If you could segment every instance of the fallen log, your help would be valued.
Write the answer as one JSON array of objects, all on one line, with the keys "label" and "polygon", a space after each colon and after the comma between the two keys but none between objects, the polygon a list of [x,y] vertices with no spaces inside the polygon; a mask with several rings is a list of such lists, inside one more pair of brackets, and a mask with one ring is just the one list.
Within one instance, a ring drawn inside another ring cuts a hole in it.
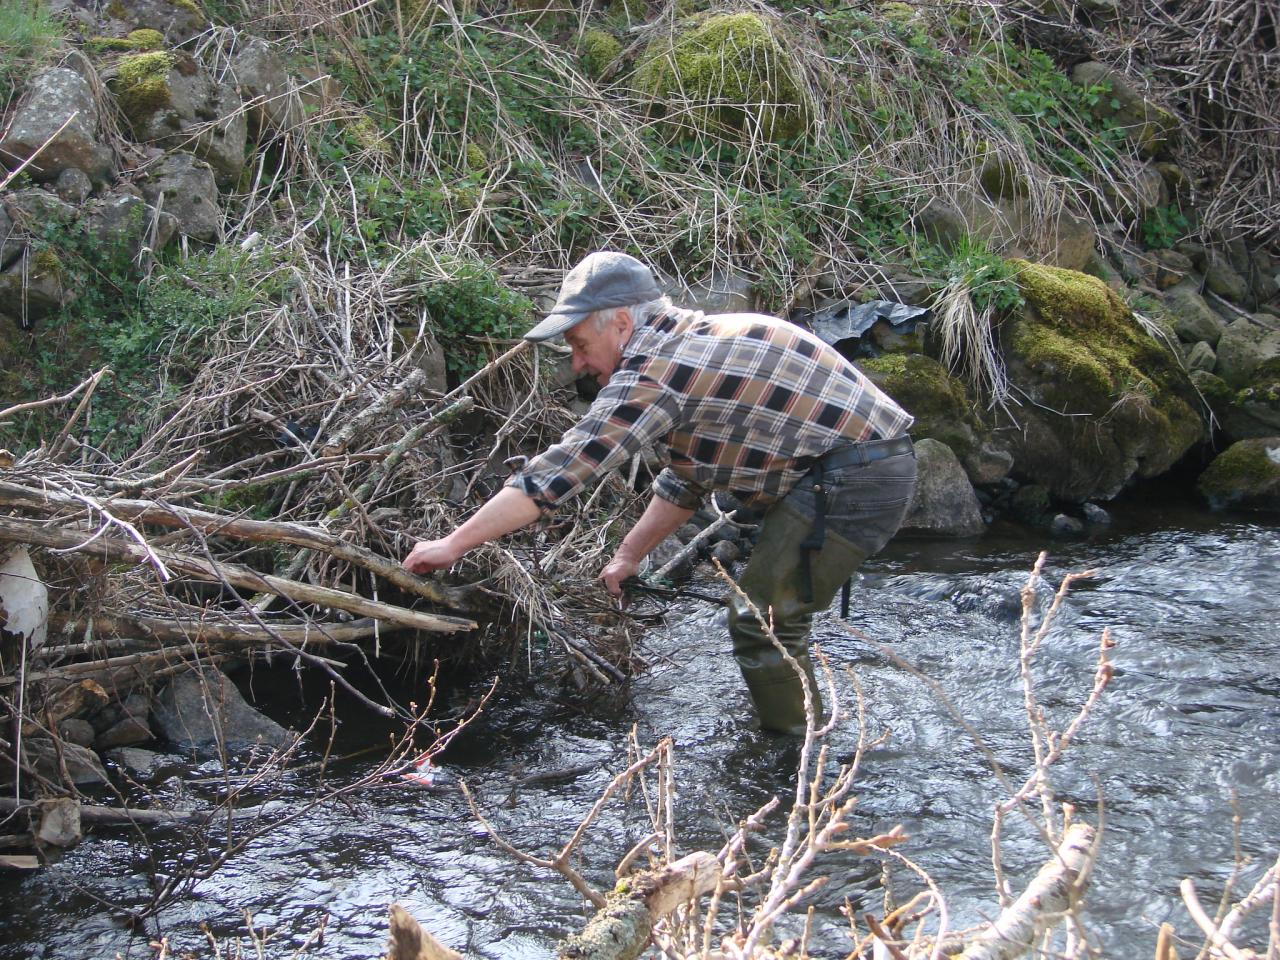
[{"label": "fallen log", "polygon": [[[92,506],[117,518],[173,528],[197,530],[207,535],[223,536],[250,542],[283,543],[325,553],[371,572],[401,589],[438,604],[464,610],[468,599],[464,590],[447,588],[409,573],[398,563],[357,544],[350,543],[322,529],[294,522],[253,520],[139,499],[113,499]],[[0,505],[42,512],[64,509],[82,511],[88,506],[86,500],[57,491],[36,488],[0,481]]]},{"label": "fallen log", "polygon": [[91,531],[61,528],[11,517],[0,519],[0,540],[16,542],[87,553],[117,560],[126,559],[141,563],[157,559],[170,570],[207,582],[224,583],[237,588],[273,594],[298,603],[345,610],[352,613],[413,628],[437,632],[453,632],[476,629],[477,623],[467,619],[424,613],[365,598],[343,591],[260,573],[238,564],[222,563],[161,550],[150,550],[136,543],[105,536],[97,536]]},{"label": "fallen log", "polygon": [[[222,818],[226,816],[225,810],[214,809],[183,811],[114,807],[86,804],[79,804],[80,823],[110,827],[126,827],[138,825],[163,825],[179,823],[204,821],[212,817]],[[289,807],[287,801],[270,801],[260,805],[233,809],[230,815],[233,820],[243,820],[269,816],[278,816]],[[0,812],[13,813],[28,811],[37,812],[41,810],[41,801],[17,800],[11,797],[0,797]]]},{"label": "fallen log", "polygon": [[961,955],[961,960],[1012,960],[1033,948],[1043,932],[1061,920],[1075,905],[1081,896],[1094,860],[1094,829],[1086,824],[1075,824],[1068,829],[1053,858],[1044,864],[1037,875],[1018,899],[1003,911],[996,921],[972,940]]},{"label": "fallen log", "polygon": [[[82,636],[88,634],[98,638],[117,639],[147,638],[164,641],[184,641],[196,643],[263,644],[276,640],[303,646],[351,642],[373,636],[379,622],[369,617],[344,623],[310,622],[299,624],[274,624],[269,621],[236,623],[182,618],[168,619],[138,615],[99,615],[72,619],[56,613],[50,616],[53,631]],[[94,643],[64,645],[46,644],[42,651],[50,656],[94,651]]]},{"label": "fallen log", "polygon": [[561,942],[558,953],[559,960],[635,960],[648,946],[655,924],[678,907],[714,890],[721,872],[720,862],[710,853],[696,852],[656,871],[647,871],[625,878],[609,896],[605,907],[596,913],[583,931]]}]

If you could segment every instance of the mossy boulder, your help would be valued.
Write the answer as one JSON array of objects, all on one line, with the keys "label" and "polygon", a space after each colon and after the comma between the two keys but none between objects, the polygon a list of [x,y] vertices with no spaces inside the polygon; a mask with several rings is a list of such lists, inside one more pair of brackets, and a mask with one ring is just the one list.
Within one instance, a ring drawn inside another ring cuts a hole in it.
[{"label": "mossy boulder", "polygon": [[172,101],[172,92],[169,82],[169,74],[177,59],[173,54],[163,51],[152,51],[124,57],[119,62],[115,76],[110,83],[110,88],[122,112],[131,125],[144,124],[153,113],[169,106]]},{"label": "mossy boulder", "polygon": [[85,44],[91,51],[100,52],[118,51],[123,52],[149,52],[161,50],[165,45],[165,36],[157,30],[148,27],[130,31],[126,37],[93,37]]},{"label": "mossy boulder", "polygon": [[582,67],[587,76],[599,79],[619,58],[622,52],[622,43],[609,32],[597,29],[590,29],[584,34],[579,49],[579,56]]},{"label": "mossy boulder", "polygon": [[1242,388],[1234,388],[1214,374],[1202,371],[1193,372],[1192,381],[1212,411],[1223,436],[1232,441],[1280,435],[1280,358],[1274,358],[1258,366],[1252,381]]},{"label": "mossy boulder", "polygon": [[107,16],[136,29],[148,29],[162,33],[166,41],[171,44],[180,44],[192,39],[208,27],[209,21],[199,4],[192,0],[110,0],[105,9]]},{"label": "mossy boulder", "polygon": [[1153,477],[1166,471],[1207,434],[1198,397],[1175,354],[1145,331],[1132,312],[1105,283],[1091,275],[1019,261],[1019,282],[1026,301],[1025,311],[1003,324],[1001,339],[1010,379],[1024,400],[1013,413],[1018,429],[1010,432],[1018,476],[1045,485],[1056,499],[1076,501],[1111,498],[1133,479]]},{"label": "mossy boulder", "polygon": [[1216,458],[1198,479],[1197,489],[1215,509],[1234,508],[1280,513],[1280,436],[1238,441]]},{"label": "mossy boulder", "polygon": [[1080,63],[1072,70],[1071,79],[1077,85],[1100,92],[1091,110],[1098,120],[1114,124],[1133,145],[1147,158],[1163,154],[1174,139],[1180,125],[1176,116],[1147,98],[1121,71],[1097,62]]},{"label": "mossy boulder", "polygon": [[674,34],[655,39],[647,49],[634,76],[635,89],[651,101],[655,113],[665,115],[682,129],[724,136],[761,136],[775,141],[797,136],[805,127],[809,113],[800,66],[777,22],[753,12],[708,14],[677,23]]}]

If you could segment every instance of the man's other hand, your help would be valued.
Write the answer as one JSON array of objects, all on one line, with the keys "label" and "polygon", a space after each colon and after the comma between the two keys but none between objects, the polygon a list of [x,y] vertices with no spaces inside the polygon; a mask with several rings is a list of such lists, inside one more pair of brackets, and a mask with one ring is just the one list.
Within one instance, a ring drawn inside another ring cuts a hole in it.
[{"label": "man's other hand", "polygon": [[610,594],[616,597],[621,597],[623,593],[622,583],[637,574],[639,570],[639,562],[620,555],[616,555],[603,569],[600,576]]},{"label": "man's other hand", "polygon": [[421,575],[433,571],[450,567],[461,557],[461,551],[451,544],[448,537],[440,540],[419,541],[402,562],[402,566],[411,573]]}]

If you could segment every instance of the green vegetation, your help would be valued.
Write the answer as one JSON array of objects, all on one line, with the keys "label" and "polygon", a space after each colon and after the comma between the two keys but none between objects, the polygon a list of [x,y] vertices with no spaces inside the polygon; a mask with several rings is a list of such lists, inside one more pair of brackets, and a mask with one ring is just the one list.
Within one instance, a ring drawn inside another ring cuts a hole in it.
[{"label": "green vegetation", "polygon": [[1184,238],[1190,229],[1190,224],[1187,218],[1176,205],[1154,208],[1142,221],[1142,238],[1147,247],[1153,249],[1165,249],[1172,248],[1176,242]]},{"label": "green vegetation", "polygon": [[622,51],[622,46],[619,40],[611,34],[599,29],[591,29],[584,34],[580,48],[580,58],[584,71],[593,78],[597,78],[617,61]]},{"label": "green vegetation", "polygon": [[10,102],[20,90],[23,81],[31,72],[48,63],[64,37],[63,25],[49,10],[42,0],[0,0],[0,111]]},{"label": "green vegetation", "polygon": [[1197,486],[1201,494],[1216,508],[1234,505],[1249,506],[1254,499],[1269,496],[1274,500],[1280,487],[1280,465],[1268,454],[1267,439],[1238,441],[1216,458],[1199,478]]},{"label": "green vegetation", "polygon": [[859,361],[858,365],[917,420],[909,433],[916,439],[930,438],[944,443],[962,458],[975,447],[979,424],[973,412],[973,402],[963,384],[949,374],[938,361],[920,354],[888,354],[880,357]]},{"label": "green vegetation", "polygon": [[133,30],[125,37],[95,37],[85,43],[89,49],[102,52],[109,51],[144,52],[160,50],[166,45],[164,35],[156,30],[148,28]]}]

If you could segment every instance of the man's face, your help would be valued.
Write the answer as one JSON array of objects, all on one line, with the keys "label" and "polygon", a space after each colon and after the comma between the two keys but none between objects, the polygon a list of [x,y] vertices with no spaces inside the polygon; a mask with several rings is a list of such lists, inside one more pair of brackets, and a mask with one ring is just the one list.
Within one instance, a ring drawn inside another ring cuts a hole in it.
[{"label": "man's face", "polygon": [[591,374],[600,386],[605,386],[621,362],[622,350],[630,336],[633,326],[629,311],[621,309],[602,329],[598,329],[594,320],[589,317],[570,329],[564,336],[572,351],[572,364],[574,372],[579,376]]}]

